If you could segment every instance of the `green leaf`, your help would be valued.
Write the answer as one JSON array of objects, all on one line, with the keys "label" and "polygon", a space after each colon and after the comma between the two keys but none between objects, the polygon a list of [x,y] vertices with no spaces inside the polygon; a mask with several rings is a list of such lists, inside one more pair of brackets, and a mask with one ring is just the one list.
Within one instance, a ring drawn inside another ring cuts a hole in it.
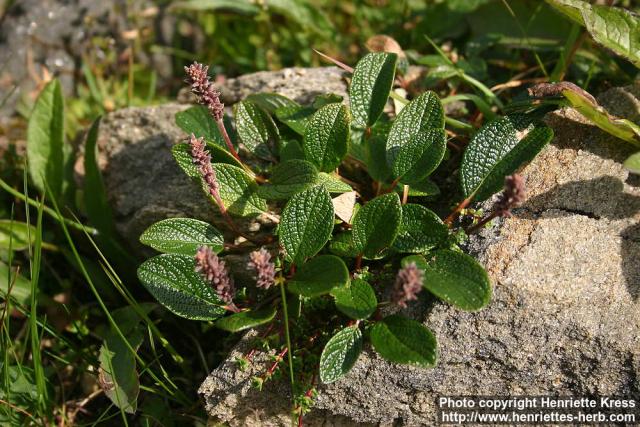
[{"label": "green leaf", "polygon": [[629,60],[638,67],[640,67],[640,20],[636,14],[624,9],[601,5],[592,5],[585,1],[575,0],[547,0],[548,3],[577,23],[584,26],[596,42]]},{"label": "green leaf", "polygon": [[349,96],[354,123],[362,127],[371,127],[382,114],[393,84],[397,59],[397,55],[393,53],[369,53],[358,62],[354,70],[349,91]]},{"label": "green leaf", "polygon": [[415,99],[402,109],[391,128],[386,146],[386,157],[395,177],[401,178],[401,182],[413,184],[421,181],[432,173],[442,161],[446,147],[446,136],[444,132],[444,113],[440,100],[434,92],[426,92]]},{"label": "green leaf", "polygon": [[362,350],[363,344],[362,334],[360,330],[357,326],[349,326],[339,331],[328,341],[323,350],[320,360],[319,372],[321,381],[326,384],[335,382],[349,372],[357,360]]},{"label": "green leaf", "polygon": [[358,256],[358,254],[353,246],[352,231],[348,230],[337,234],[332,238],[330,242],[329,247],[330,252],[341,257],[346,258],[354,258]]},{"label": "green leaf", "polygon": [[248,216],[257,215],[266,211],[267,207],[266,202],[257,195],[258,186],[255,182],[242,168],[228,164],[222,163],[215,163],[214,167],[220,186],[219,190],[220,196],[229,212],[239,216]]},{"label": "green leaf", "polygon": [[402,206],[402,221],[398,235],[393,243],[393,248],[400,252],[409,252],[420,253],[428,251],[440,244],[447,238],[449,232],[447,227],[434,212],[421,205],[415,204],[406,204]]},{"label": "green leaf", "polygon": [[307,161],[303,160],[289,160],[278,164],[274,167],[268,184],[263,185],[258,188],[258,195],[264,199],[273,200],[284,200],[289,198],[293,195],[308,188],[316,183],[318,176],[318,172],[314,165]]},{"label": "green leaf", "polygon": [[242,101],[233,105],[233,109],[237,132],[240,139],[244,145],[250,152],[259,157],[269,160],[274,158],[278,151],[277,146],[279,142],[279,132],[277,127],[270,116],[262,109],[252,102],[246,101]]},{"label": "green leaf", "polygon": [[398,195],[394,193],[390,193],[375,198],[367,203],[358,211],[353,220],[353,241],[355,250],[367,257],[372,258],[379,254],[382,250],[391,245],[399,231],[402,215],[402,209]]},{"label": "green leaf", "polygon": [[214,320],[225,314],[224,304],[216,295],[211,285],[205,281],[195,270],[195,262],[192,256],[172,254],[164,254],[146,260],[138,269],[138,278],[150,293],[164,306],[177,315],[194,320]]},{"label": "green leaf", "polygon": [[64,139],[64,102],[60,84],[58,80],[54,79],[46,85],[39,95],[29,119],[27,130],[27,148],[28,168],[32,182],[39,191],[45,193],[45,187],[49,188],[53,195],[57,198],[62,194],[67,156]]},{"label": "green leaf", "polygon": [[254,93],[249,95],[244,99],[247,101],[252,102],[265,111],[270,114],[274,114],[279,108],[287,108],[300,107],[300,104],[293,100],[282,95],[275,93],[262,92],[260,93]]},{"label": "green leaf", "polygon": [[288,202],[283,210],[280,223],[278,229],[280,241],[285,250],[287,260],[296,264],[302,264],[306,258],[311,257],[318,253],[330,238],[334,223],[334,210],[330,194],[324,186],[315,186],[294,195]]},{"label": "green leaf", "polygon": [[373,180],[380,182],[389,182],[392,177],[392,172],[387,163],[386,156],[386,138],[382,136],[372,136],[365,145],[365,162],[367,166],[367,171]]},{"label": "green leaf", "polygon": [[505,176],[512,174],[522,165],[532,160],[553,137],[553,130],[543,124],[534,124],[523,115],[510,115],[498,119],[485,125],[475,134],[464,153],[460,170],[462,186],[466,198],[473,195],[475,200],[480,201],[484,200],[502,189]]},{"label": "green leaf", "polygon": [[184,0],[171,4],[171,9],[199,11],[212,11],[225,10],[236,13],[245,14],[256,14],[260,12],[261,8],[250,0]]},{"label": "green leaf", "polygon": [[349,137],[349,124],[350,120],[347,108],[344,105],[335,103],[327,105],[319,109],[311,118],[305,130],[303,149],[305,154],[305,158],[315,164],[321,172],[330,172],[335,170],[347,153]]},{"label": "green leaf", "polygon": [[639,152],[630,156],[624,163],[624,167],[633,173],[638,174],[640,174],[640,152]]},{"label": "green leaf", "polygon": [[[440,188],[433,182],[428,178],[416,184],[410,184],[409,189],[408,196],[411,197],[432,198],[440,194]],[[404,191],[404,185],[400,184],[396,187],[396,191],[400,196]]]},{"label": "green leaf", "polygon": [[289,291],[307,297],[314,297],[330,293],[333,288],[346,285],[349,281],[349,272],[344,262],[338,257],[331,255],[321,255],[301,265],[293,278],[288,281],[288,287]]},{"label": "green leaf", "polygon": [[11,249],[14,251],[19,251],[27,249],[30,243],[35,242],[36,230],[35,226],[28,226],[26,223],[13,220],[14,221],[5,219],[0,221],[0,248],[8,250],[11,242]]},{"label": "green leaf", "polygon": [[424,271],[424,287],[439,298],[466,311],[476,311],[487,305],[491,298],[491,285],[487,274],[483,267],[479,265],[475,259],[470,256],[460,252],[444,249],[430,253],[426,258],[416,255],[403,258],[403,266],[410,262],[415,262],[418,267]]},{"label": "green leaf", "polygon": [[219,253],[223,248],[224,243],[222,234],[216,229],[208,223],[199,220],[188,218],[169,218],[155,223],[145,230],[140,237],[140,242],[157,250],[164,253],[180,254],[193,256],[201,246],[210,246],[214,252]]},{"label": "green leaf", "polygon": [[332,173],[328,173],[320,172],[317,180],[317,184],[323,186],[331,193],[344,193],[353,191],[353,188],[348,184],[343,181],[334,174]]},{"label": "green leaf", "polygon": [[269,322],[274,318],[277,311],[275,307],[266,307],[256,310],[249,310],[237,313],[221,318],[214,323],[217,328],[230,332],[237,332],[255,327]]},{"label": "green leaf", "polygon": [[419,322],[397,315],[391,315],[376,323],[371,329],[370,336],[372,344],[376,352],[389,361],[402,364],[415,365],[426,368],[433,367],[437,361],[437,344],[436,339],[432,332]]},{"label": "green leaf", "polygon": [[204,137],[207,142],[214,142],[217,146],[226,147],[224,140],[214,120],[211,116],[209,110],[203,106],[194,106],[182,111],[175,113],[175,124],[187,134],[194,134],[197,138]]},{"label": "green leaf", "polygon": [[[185,173],[188,176],[192,178],[201,178],[200,172],[198,170],[197,166],[193,164],[193,159],[191,153],[191,146],[187,143],[178,143],[172,147],[172,154],[179,166]],[[207,143],[206,149],[211,155],[212,162],[217,163],[225,163],[239,167],[242,165],[225,149],[212,143]]]},{"label": "green leaf", "polygon": [[[12,286],[10,296],[20,304],[26,305],[30,303],[31,287],[31,282],[21,274],[15,268],[11,268],[11,280]],[[0,296],[6,301],[10,285],[9,278],[9,266],[0,260]]]},{"label": "green leaf", "polygon": [[275,111],[275,115],[278,120],[286,125],[299,135],[304,136],[306,128],[311,118],[316,111],[314,108],[298,106],[289,106],[287,107],[280,107]]},{"label": "green leaf", "polygon": [[347,286],[337,287],[332,290],[331,294],[334,298],[337,309],[346,315],[354,319],[367,319],[374,313],[377,307],[377,299],[373,288],[365,281],[361,279],[353,279]]},{"label": "green leaf", "polygon": [[85,172],[84,181],[84,203],[88,218],[97,228],[108,234],[115,232],[111,208],[107,200],[106,192],[101,173],[97,160],[98,154],[97,140],[99,131],[100,118],[97,118],[87,134],[85,145],[84,162],[84,168]]},{"label": "green leaf", "polygon": [[312,107],[317,110],[323,107],[323,106],[335,103],[340,103],[344,100],[343,96],[333,93],[327,93],[325,94],[321,94],[316,96],[312,104]]},{"label": "green leaf", "polygon": [[289,160],[304,160],[304,153],[300,144],[297,140],[293,139],[287,140],[281,140],[280,157],[280,161],[285,162]]}]

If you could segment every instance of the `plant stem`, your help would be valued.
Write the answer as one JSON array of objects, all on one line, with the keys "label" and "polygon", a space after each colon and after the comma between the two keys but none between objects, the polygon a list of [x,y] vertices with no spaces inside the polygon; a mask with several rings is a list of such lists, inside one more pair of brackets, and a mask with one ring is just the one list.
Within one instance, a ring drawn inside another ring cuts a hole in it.
[{"label": "plant stem", "polygon": [[218,119],[220,120],[216,120],[216,124],[224,140],[226,145],[230,152],[234,157],[237,160],[242,164],[244,165],[241,160],[231,141],[229,136],[224,125],[223,119]]},{"label": "plant stem", "polygon": [[467,235],[472,234],[478,231],[488,223],[497,217],[500,216],[501,212],[497,211],[492,213],[486,217],[482,219],[476,224],[471,226],[466,230],[465,231]]},{"label": "plant stem", "polygon": [[290,334],[289,324],[288,309],[286,299],[286,294],[284,280],[280,285],[281,293],[281,297],[283,309],[283,316],[286,340],[288,352],[288,359],[290,379],[291,384],[292,388],[292,399],[294,394],[294,390],[293,390],[295,383],[293,367],[292,347],[291,343]]},{"label": "plant stem", "polygon": [[473,196],[474,195],[472,195],[460,202],[447,218],[445,219],[444,223],[450,227],[453,222],[457,217],[461,211],[469,205],[472,200]]}]

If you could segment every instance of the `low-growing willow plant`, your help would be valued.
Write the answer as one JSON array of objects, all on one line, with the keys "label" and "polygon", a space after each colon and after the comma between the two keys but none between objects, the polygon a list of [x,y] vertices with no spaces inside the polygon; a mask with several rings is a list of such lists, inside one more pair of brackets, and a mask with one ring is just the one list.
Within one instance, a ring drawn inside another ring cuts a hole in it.
[{"label": "low-growing willow plant", "polygon": [[[392,118],[383,113],[394,84],[397,55],[390,53],[370,53],[360,60],[353,71],[349,92],[349,106],[334,94],[318,96],[312,104],[304,106],[277,94],[255,94],[233,106],[235,125],[232,134],[216,89],[210,83],[206,67],[196,63],[186,69],[188,83],[202,105],[177,113],[176,122],[186,132],[187,142],[175,144],[173,154],[184,172],[201,183],[205,194],[216,205],[229,230],[239,239],[224,243],[223,234],[207,222],[186,218],[172,218],[155,223],[141,237],[141,241],[162,253],[139,266],[138,277],[156,299],[175,314],[192,319],[210,321],[219,328],[235,332],[269,323],[262,336],[275,335],[279,352],[276,361],[288,365],[291,382],[312,388],[319,363],[319,379],[326,384],[338,380],[353,367],[367,338],[380,356],[392,362],[428,367],[437,364],[437,338],[425,325],[402,315],[402,310],[423,290],[464,311],[477,311],[489,303],[492,291],[488,275],[475,259],[459,250],[456,215],[472,201],[482,201],[501,190],[507,177],[507,189],[497,202],[495,211],[474,228],[499,215],[505,215],[522,200],[523,186],[520,177],[510,176],[525,162],[531,160],[552,137],[552,130],[524,115],[503,116],[489,123],[473,136],[458,166],[464,199],[445,222],[424,204],[437,193],[437,186],[428,178],[440,165],[447,151],[446,118],[438,95],[429,91],[410,101],[398,99],[404,107]],[[225,252],[248,248],[247,268],[255,272],[255,284],[236,286],[230,262],[225,261]],[[236,224],[237,218],[266,215],[277,225],[272,236],[250,232]]]}]

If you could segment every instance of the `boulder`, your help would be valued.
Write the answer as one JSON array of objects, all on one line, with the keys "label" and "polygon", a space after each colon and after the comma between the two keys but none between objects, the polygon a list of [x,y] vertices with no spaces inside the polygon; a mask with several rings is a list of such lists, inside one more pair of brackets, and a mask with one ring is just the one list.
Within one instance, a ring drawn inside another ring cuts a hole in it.
[{"label": "boulder", "polygon": [[[485,265],[495,287],[492,302],[482,311],[467,314],[441,302],[428,306],[422,320],[438,336],[440,357],[437,367],[428,370],[390,364],[367,348],[349,374],[333,384],[320,387],[313,412],[304,419],[308,425],[435,425],[437,397],[449,395],[560,395],[569,396],[614,395],[640,399],[640,224],[640,180],[623,169],[621,162],[633,151],[626,143],[602,133],[571,108],[547,115],[546,121],[555,131],[554,141],[530,164],[522,170],[529,193],[528,201],[509,218],[499,221],[470,240],[467,249]],[[266,370],[269,354],[258,353],[246,371],[239,370],[235,359],[250,350],[255,331],[244,337],[226,361],[212,372],[199,389],[211,417],[231,425],[288,425],[289,398],[286,382],[269,381],[261,393],[251,387],[251,377]],[[612,89],[601,96],[598,100],[614,114],[636,121],[640,118],[640,86]]]}]

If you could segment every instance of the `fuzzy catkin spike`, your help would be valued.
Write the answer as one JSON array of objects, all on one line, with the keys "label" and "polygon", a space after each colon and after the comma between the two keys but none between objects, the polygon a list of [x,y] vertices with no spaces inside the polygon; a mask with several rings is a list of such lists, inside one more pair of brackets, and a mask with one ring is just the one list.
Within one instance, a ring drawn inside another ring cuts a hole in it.
[{"label": "fuzzy catkin spike", "polygon": [[418,268],[415,262],[411,262],[399,270],[394,285],[393,292],[391,298],[392,302],[398,306],[404,308],[407,306],[407,301],[413,300],[417,300],[417,295],[422,289],[424,274],[422,270]]},{"label": "fuzzy catkin spike", "polygon": [[509,216],[511,209],[518,207],[523,203],[526,197],[526,190],[524,180],[518,173],[505,177],[505,187],[503,192],[496,204],[496,212],[502,216]]},{"label": "fuzzy catkin spike", "polygon": [[217,121],[222,120],[224,112],[224,105],[219,98],[221,94],[213,85],[209,80],[208,71],[209,67],[199,63],[195,62],[189,66],[184,68],[187,76],[186,82],[190,85],[192,93],[196,95],[200,104],[207,107],[213,118]]},{"label": "fuzzy catkin spike", "polygon": [[250,255],[250,259],[249,266],[255,269],[257,274],[257,282],[256,284],[258,288],[267,289],[271,287],[274,283],[275,275],[275,266],[271,260],[271,255],[265,248],[261,248],[260,250],[252,252]]},{"label": "fuzzy catkin spike", "polygon": [[195,270],[202,275],[205,280],[211,284],[218,297],[224,302],[231,305],[235,290],[233,281],[230,276],[225,264],[213,251],[209,246],[201,246],[198,250],[195,256],[196,265]]},{"label": "fuzzy catkin spike", "polygon": [[191,150],[192,161],[197,167],[206,184],[209,193],[213,196],[217,202],[219,198],[219,186],[214,168],[211,162],[211,155],[205,150],[205,146],[204,138],[196,138],[194,134],[192,133],[189,138],[189,143]]}]

